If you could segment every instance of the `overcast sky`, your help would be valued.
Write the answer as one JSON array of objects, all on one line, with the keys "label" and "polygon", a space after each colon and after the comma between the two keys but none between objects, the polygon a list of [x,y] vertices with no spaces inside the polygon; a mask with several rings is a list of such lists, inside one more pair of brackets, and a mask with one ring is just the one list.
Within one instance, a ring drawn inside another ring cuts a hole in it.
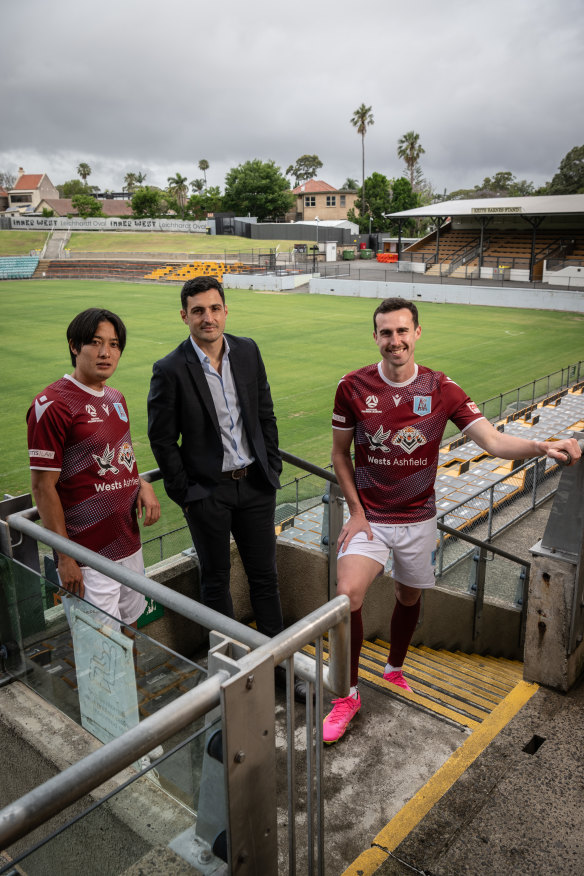
[{"label": "overcast sky", "polygon": [[419,133],[424,150],[422,170],[437,192],[473,186],[499,170],[510,170],[516,177],[542,184],[553,176],[561,159],[574,146],[584,144],[584,3],[580,0],[436,0],[359,2],[317,0],[283,3],[264,0],[222,0],[216,3],[187,0],[12,0],[1,5],[0,170],[15,172],[20,165],[29,173],[47,172],[54,185],[74,177],[81,160],[92,166],[91,184],[119,191],[127,171],[143,171],[150,183],[163,187],[177,171],[191,179],[202,176],[196,165],[201,158],[209,160],[208,184],[223,187],[228,169],[250,159],[274,160],[284,171],[303,153],[316,153],[324,163],[318,177],[338,187],[349,177],[361,179],[361,139],[349,122],[359,104],[371,105],[375,121],[365,137],[367,175],[375,170],[393,178],[404,171],[395,151],[398,138],[410,129]]}]

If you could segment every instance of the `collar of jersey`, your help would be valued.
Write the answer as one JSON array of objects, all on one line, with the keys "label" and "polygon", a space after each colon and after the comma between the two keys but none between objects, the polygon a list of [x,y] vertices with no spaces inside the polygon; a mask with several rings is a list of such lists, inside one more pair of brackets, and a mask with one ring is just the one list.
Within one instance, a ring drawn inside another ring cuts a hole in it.
[{"label": "collar of jersey", "polygon": [[69,374],[65,374],[63,378],[70,381],[79,388],[89,394],[98,397],[103,397],[105,390],[103,389],[99,391],[93,389],[82,383],[78,381]]},{"label": "collar of jersey", "polygon": [[382,361],[378,363],[378,372],[382,380],[387,384],[393,387],[404,387],[410,384],[417,379],[418,375],[418,366],[419,365],[415,364],[415,372],[413,376],[408,380],[404,382],[399,383],[390,381],[383,373],[382,368]]}]

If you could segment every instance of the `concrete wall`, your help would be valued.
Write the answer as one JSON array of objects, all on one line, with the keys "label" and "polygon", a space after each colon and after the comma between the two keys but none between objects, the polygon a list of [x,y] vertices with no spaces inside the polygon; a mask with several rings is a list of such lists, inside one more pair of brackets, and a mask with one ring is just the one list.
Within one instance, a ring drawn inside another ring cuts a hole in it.
[{"label": "concrete wall", "polygon": [[310,275],[285,275],[279,276],[267,274],[259,274],[255,275],[243,274],[224,274],[223,281],[225,287],[233,289],[244,289],[266,291],[277,291],[286,290],[291,291],[298,287],[307,283],[310,279]]},{"label": "concrete wall", "polygon": [[[136,780],[131,788],[98,809],[78,826],[67,831],[66,837],[39,850],[34,856],[34,863],[24,862],[19,873],[97,873],[88,856],[99,850],[99,873],[120,873],[120,860],[126,864],[143,859],[154,849],[162,850],[167,846],[168,838],[192,826],[193,820],[187,810],[143,776]],[[0,745],[3,767],[0,788],[0,809],[12,802],[100,747],[101,743],[55,707],[19,682],[15,682],[0,690]],[[56,829],[135,775],[133,768],[127,768],[7,849],[11,858],[24,851]],[[191,873],[183,861],[184,869],[149,870],[144,872]],[[0,867],[5,863],[0,856]]]},{"label": "concrete wall", "polygon": [[[519,647],[520,611],[511,605],[486,600],[483,609],[481,635],[473,642],[474,601],[471,596],[437,587],[423,593],[423,606],[420,623],[413,638],[413,644],[423,644],[429,647],[489,654],[522,660],[522,654]],[[328,601],[328,559],[325,553],[293,544],[283,539],[277,543],[277,557],[284,622],[287,627]],[[206,645],[206,630],[165,610],[165,617],[148,625],[144,631],[153,638],[187,657]],[[364,638],[390,640],[389,626],[395,600],[393,582],[389,574],[376,579],[369,591],[363,608]],[[149,568],[149,576],[195,599],[199,599],[198,564],[191,558],[180,555]],[[231,557],[232,567],[231,588],[236,618],[247,623],[253,619],[246,578],[236,547],[232,542]]]},{"label": "concrete wall", "polygon": [[544,266],[543,277],[543,281],[552,285],[568,285],[576,287],[584,287],[584,268],[576,266],[570,266],[557,271],[548,271]]},{"label": "concrete wall", "polygon": [[502,287],[490,287],[425,283],[402,283],[384,282],[347,280],[332,278],[311,278],[309,284],[309,293],[319,294],[380,299],[398,294],[402,297],[417,301],[440,303],[467,304],[491,306],[563,311],[584,313],[584,291],[574,291],[514,288],[508,284]]}]

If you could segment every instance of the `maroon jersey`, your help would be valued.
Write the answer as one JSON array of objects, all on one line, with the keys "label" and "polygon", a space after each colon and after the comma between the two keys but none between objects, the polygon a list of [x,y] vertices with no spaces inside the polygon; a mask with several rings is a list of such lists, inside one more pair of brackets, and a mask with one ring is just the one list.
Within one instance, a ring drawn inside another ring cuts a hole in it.
[{"label": "maroon jersey", "polygon": [[332,422],[333,428],[354,431],[355,461],[355,483],[367,518],[371,523],[394,524],[422,522],[436,515],[434,489],[440,443],[448,420],[452,420],[461,431],[482,417],[480,410],[456,383],[442,373],[417,365],[415,375],[406,383],[393,383],[383,376],[380,362],[344,375],[337,388]]},{"label": "maroon jersey", "polygon": [[56,489],[63,507],[67,532],[71,539],[112,560],[119,560],[132,555],[140,549],[140,537],[135,511],[136,500],[139,489],[139,478],[130,436],[129,419],[125,399],[119,391],[107,386],[101,391],[92,390],[67,375],[45,389],[36,397],[27,414],[30,469],[60,471]]}]

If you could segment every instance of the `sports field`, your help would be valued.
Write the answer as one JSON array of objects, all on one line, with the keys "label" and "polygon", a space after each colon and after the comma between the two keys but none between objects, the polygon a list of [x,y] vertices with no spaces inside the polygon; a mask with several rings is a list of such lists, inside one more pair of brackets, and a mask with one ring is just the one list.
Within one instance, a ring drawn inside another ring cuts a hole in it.
[{"label": "sports field", "polygon": [[[140,471],[155,467],[147,437],[146,401],[153,362],[175,347],[187,334],[180,317],[179,287],[91,281],[4,281],[0,285],[0,365],[2,377],[1,411],[2,415],[0,485],[2,492],[16,495],[30,490],[24,414],[36,392],[71,369],[64,332],[73,315],[90,306],[103,306],[118,312],[128,326],[128,342],[113,382],[126,396],[131,416],[133,442]],[[232,333],[254,337],[262,350],[274,398],[282,448],[318,464],[327,464],[330,456],[331,409],[336,385],[343,373],[378,359],[372,336],[372,314],[377,301],[296,294],[266,294],[227,289],[228,329]],[[583,317],[575,314],[422,303],[419,307],[423,332],[416,351],[419,362],[446,372],[478,402],[584,358]],[[177,507],[166,501],[164,517],[147,535],[168,531],[183,520]],[[165,493],[159,484],[157,490],[161,499]]]}]

